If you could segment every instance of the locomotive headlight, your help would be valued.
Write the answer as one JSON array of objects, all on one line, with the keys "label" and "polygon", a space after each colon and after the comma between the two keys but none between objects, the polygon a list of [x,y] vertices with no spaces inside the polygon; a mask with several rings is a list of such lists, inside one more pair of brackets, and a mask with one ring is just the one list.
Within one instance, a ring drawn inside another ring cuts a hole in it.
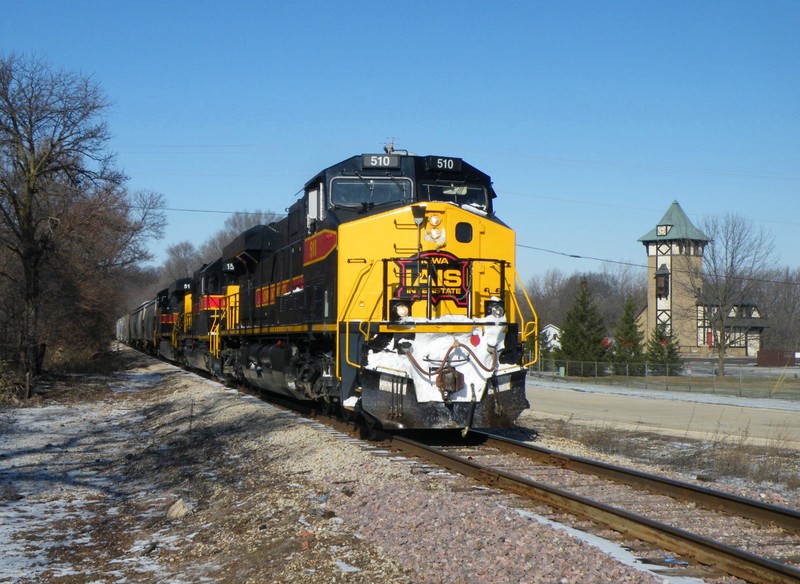
[{"label": "locomotive headlight", "polygon": [[433,213],[427,216],[427,224],[425,232],[425,239],[434,243],[440,247],[445,245],[445,236],[443,224],[443,219],[441,215],[436,213]]},{"label": "locomotive headlight", "polygon": [[492,302],[487,305],[487,315],[491,316],[494,318],[501,318],[505,315],[505,311],[503,305],[498,302]]},{"label": "locomotive headlight", "polygon": [[394,312],[397,318],[404,318],[408,316],[410,312],[410,307],[406,304],[398,303],[394,305]]}]

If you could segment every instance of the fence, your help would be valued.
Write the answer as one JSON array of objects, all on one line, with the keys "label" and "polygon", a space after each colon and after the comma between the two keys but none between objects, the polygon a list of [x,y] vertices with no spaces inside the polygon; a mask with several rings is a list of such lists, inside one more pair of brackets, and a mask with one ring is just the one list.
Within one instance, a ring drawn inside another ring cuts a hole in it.
[{"label": "fence", "polygon": [[687,361],[678,366],[653,363],[615,363],[543,359],[529,368],[530,375],[543,379],[568,381],[643,390],[683,391],[745,397],[800,400],[800,367],[757,367],[753,364],[725,363],[725,376],[720,376],[715,361]]}]

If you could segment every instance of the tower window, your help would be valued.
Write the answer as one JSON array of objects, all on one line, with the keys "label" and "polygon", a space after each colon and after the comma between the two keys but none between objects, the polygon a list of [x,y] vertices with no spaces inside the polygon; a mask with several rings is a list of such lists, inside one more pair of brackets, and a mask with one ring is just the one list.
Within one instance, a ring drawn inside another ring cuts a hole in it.
[{"label": "tower window", "polygon": [[669,295],[669,279],[670,273],[665,263],[663,264],[655,271],[655,278],[656,298],[667,298]]}]

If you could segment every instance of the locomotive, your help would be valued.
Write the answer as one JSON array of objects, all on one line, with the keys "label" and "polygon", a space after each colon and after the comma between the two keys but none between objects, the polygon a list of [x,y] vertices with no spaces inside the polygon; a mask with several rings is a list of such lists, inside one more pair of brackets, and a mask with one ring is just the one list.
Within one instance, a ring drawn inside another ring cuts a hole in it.
[{"label": "locomotive", "polygon": [[230,382],[246,382],[254,387],[362,417],[387,429],[457,429],[509,427],[528,405],[525,393],[526,362],[523,346],[531,343],[537,356],[537,316],[515,270],[515,233],[494,214],[491,177],[459,158],[416,155],[386,147],[384,154],[360,154],[328,167],[309,180],[283,220],[247,229],[225,247],[222,256],[186,278],[178,280],[117,322],[117,338],[136,347]]}]

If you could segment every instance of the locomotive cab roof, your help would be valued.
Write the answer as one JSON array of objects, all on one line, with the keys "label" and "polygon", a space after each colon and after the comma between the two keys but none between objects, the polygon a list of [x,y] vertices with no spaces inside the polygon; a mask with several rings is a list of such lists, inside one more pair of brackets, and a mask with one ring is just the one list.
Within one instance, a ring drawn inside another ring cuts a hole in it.
[{"label": "locomotive cab roof", "polygon": [[265,225],[257,225],[248,229],[239,235],[223,248],[223,258],[229,260],[237,257],[243,253],[258,254],[263,248],[266,237],[266,233],[269,228]]},{"label": "locomotive cab roof", "polygon": [[[323,183],[331,207],[364,211],[380,205],[398,205],[435,200],[440,200],[471,208],[481,213],[493,215],[493,200],[496,196],[489,176],[460,158],[436,156],[419,156],[399,151],[383,154],[363,154],[348,158],[323,170],[305,184],[307,192]],[[336,181],[342,191],[350,178],[353,190],[369,191],[370,202],[356,200],[352,202],[331,192]],[[383,194],[375,188],[376,184],[386,184]],[[408,190],[403,183],[403,179],[410,181]],[[376,183],[381,178],[385,183]]]},{"label": "locomotive cab roof", "polygon": [[192,292],[195,294],[220,294],[224,285],[223,270],[223,262],[221,257],[208,264],[205,264],[198,270],[194,272],[192,280]]},{"label": "locomotive cab roof", "polygon": [[185,294],[190,291],[191,285],[191,278],[182,278],[177,280],[170,285],[169,290],[170,294],[176,296],[181,296]]}]

